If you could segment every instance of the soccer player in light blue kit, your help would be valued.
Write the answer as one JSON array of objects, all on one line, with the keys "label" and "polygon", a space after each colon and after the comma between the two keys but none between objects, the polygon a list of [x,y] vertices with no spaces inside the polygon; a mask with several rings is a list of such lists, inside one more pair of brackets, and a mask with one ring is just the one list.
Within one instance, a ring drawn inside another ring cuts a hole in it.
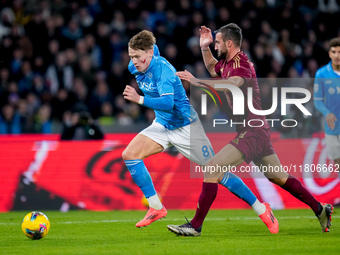
[{"label": "soccer player in light blue kit", "polygon": [[340,161],[340,90],[340,37],[336,38],[333,38],[330,42],[329,56],[331,60],[327,65],[317,70],[315,77],[314,88],[314,105],[325,117],[325,138],[329,159],[334,160],[335,168],[339,169]]},{"label": "soccer player in light blue kit", "polygon": [[[195,111],[191,105],[187,97],[179,77],[175,75],[176,71],[174,67],[164,58],[160,56],[156,44],[156,40],[152,32],[144,30],[132,37],[129,43],[128,51],[131,60],[129,64],[129,70],[135,77],[139,87],[145,96],[140,96],[133,87],[127,85],[123,93],[125,99],[153,109],[156,117],[152,124],[135,136],[121,155],[134,181],[141,189],[149,203],[149,209],[144,219],[137,223],[135,227],[144,227],[161,218],[166,217],[167,213],[156,192],[150,175],[143,161],[148,156],[161,152],[173,145],[179,152],[190,160],[200,165],[206,165],[214,154],[210,141],[207,137]],[[266,206],[260,202],[240,178],[229,172],[225,174],[224,180],[221,184],[226,187],[234,194],[242,199],[250,205],[258,215],[266,213]],[[269,227],[266,222],[272,222],[268,220],[264,223]],[[270,218],[269,214],[265,217]]]}]

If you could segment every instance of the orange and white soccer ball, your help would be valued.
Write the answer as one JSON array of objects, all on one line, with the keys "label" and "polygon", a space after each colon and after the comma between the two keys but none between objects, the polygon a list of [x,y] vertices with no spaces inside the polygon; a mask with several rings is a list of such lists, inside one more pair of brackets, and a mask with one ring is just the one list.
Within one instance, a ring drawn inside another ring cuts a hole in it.
[{"label": "orange and white soccer ball", "polygon": [[36,211],[35,211],[28,213],[24,218],[22,222],[22,230],[25,235],[30,238],[34,240],[44,238],[42,237],[46,236],[50,228],[50,222],[48,218],[44,213]]}]

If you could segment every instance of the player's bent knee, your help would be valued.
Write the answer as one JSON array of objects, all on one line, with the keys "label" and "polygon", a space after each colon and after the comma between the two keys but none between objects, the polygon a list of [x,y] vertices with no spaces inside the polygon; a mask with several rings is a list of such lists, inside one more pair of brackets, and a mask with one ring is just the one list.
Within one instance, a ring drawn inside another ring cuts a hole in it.
[{"label": "player's bent knee", "polygon": [[128,153],[129,152],[125,149],[122,153],[122,159],[125,160],[129,160]]},{"label": "player's bent knee", "polygon": [[269,181],[279,186],[280,186],[284,185],[287,179],[283,178],[268,178]]},{"label": "player's bent knee", "polygon": [[204,181],[202,182],[209,183],[218,183],[218,179],[216,178],[204,178]]},{"label": "player's bent knee", "polygon": [[132,152],[130,149],[126,148],[122,153],[122,156],[123,160],[131,160],[138,159],[138,155]]},{"label": "player's bent knee", "polygon": [[215,183],[219,183],[219,179],[223,177],[221,173],[219,172],[205,172],[204,175],[204,182]]}]

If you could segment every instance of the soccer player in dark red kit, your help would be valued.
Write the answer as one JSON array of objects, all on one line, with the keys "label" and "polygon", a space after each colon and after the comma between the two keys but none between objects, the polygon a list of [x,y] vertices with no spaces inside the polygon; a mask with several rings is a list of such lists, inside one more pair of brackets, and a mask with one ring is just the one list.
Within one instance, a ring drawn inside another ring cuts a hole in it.
[{"label": "soccer player in dark red kit", "polygon": [[[222,27],[216,31],[215,44],[215,48],[220,59],[219,61],[214,58],[208,46],[214,41],[210,29],[202,25],[200,31],[200,45],[205,65],[212,77],[219,77],[224,80],[202,80],[196,79],[189,71],[183,71],[175,73],[183,80],[185,80],[196,86],[202,87],[202,84],[207,84],[220,91],[224,91],[230,107],[240,107],[237,105],[233,105],[233,99],[230,90],[220,84],[226,84],[235,86],[241,89],[247,99],[247,88],[252,86],[253,94],[253,105],[255,109],[261,110],[261,104],[259,88],[253,64],[249,60],[246,54],[241,51],[242,33],[241,28],[233,23],[231,23]],[[234,122],[245,123],[237,126],[237,136],[218,152],[208,163],[208,167],[225,166],[237,166],[244,162],[250,163],[252,161],[259,166],[267,166],[267,169],[281,166],[280,162],[272,145],[270,139],[270,128],[268,123],[264,116],[256,115],[251,112],[246,104],[245,107],[245,114],[234,118]],[[281,172],[269,171],[263,173],[270,181],[278,185],[309,206],[318,218],[323,232],[329,232],[331,217],[333,210],[333,205],[318,202],[314,197],[303,185],[298,179],[290,175],[282,170]],[[200,236],[203,222],[217,194],[218,187],[218,183],[222,184],[227,175],[222,172],[214,172],[210,173],[205,173],[204,180],[195,215],[191,222],[181,225],[167,225],[169,230],[179,235],[190,236]],[[252,126],[261,126],[259,127],[251,127],[247,124],[250,119],[256,119],[261,121],[252,121]]]}]

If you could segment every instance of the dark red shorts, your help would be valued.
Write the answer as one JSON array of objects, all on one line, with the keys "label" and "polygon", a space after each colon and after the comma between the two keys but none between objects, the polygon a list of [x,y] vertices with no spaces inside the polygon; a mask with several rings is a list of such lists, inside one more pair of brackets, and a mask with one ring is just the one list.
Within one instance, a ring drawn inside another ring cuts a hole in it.
[{"label": "dark red shorts", "polygon": [[252,160],[254,163],[265,157],[276,153],[274,149],[270,140],[270,133],[271,135],[270,129],[258,128],[249,128],[244,130],[235,137],[230,143],[232,145],[242,152],[245,156],[245,161],[249,164]]}]

